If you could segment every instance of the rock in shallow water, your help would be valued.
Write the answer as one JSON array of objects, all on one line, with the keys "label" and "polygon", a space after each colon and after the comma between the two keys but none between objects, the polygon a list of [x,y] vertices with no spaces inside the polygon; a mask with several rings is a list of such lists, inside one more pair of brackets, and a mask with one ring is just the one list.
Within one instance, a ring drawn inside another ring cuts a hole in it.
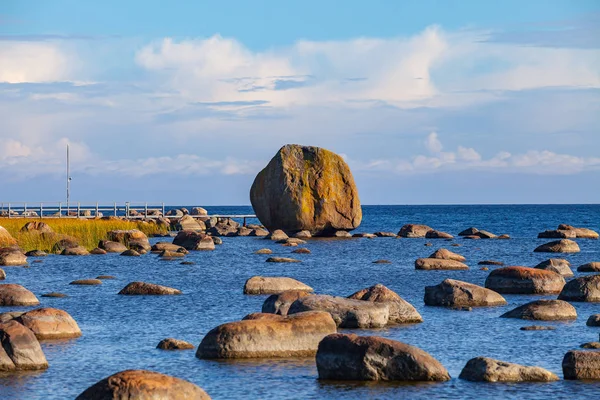
[{"label": "rock in shallow water", "polygon": [[27,264],[27,258],[23,252],[20,249],[11,247],[12,248],[0,248],[0,266],[21,266]]},{"label": "rock in shallow water", "polygon": [[82,279],[80,280],[76,280],[69,283],[71,285],[98,285],[102,284],[102,281],[98,279]]},{"label": "rock in shallow water", "polygon": [[98,382],[87,389],[76,398],[76,400],[91,400],[118,399],[141,400],[153,400],[157,399],[172,400],[180,399],[199,400],[210,400],[210,396],[203,390],[199,387],[190,382],[181,379],[155,372],[143,370],[126,370],[112,375]]},{"label": "rock in shallow water", "polygon": [[296,259],[285,257],[271,257],[267,259],[266,262],[275,263],[297,263],[302,261]]},{"label": "rock in shallow water", "polygon": [[578,267],[577,270],[579,272],[600,272],[600,262],[589,262]]},{"label": "rock in shallow water", "polygon": [[121,290],[118,294],[123,295],[178,295],[182,293],[180,290],[156,284],[143,282],[131,282]]},{"label": "rock in shallow water", "polygon": [[586,323],[587,326],[600,326],[600,314],[592,314],[588,319]]},{"label": "rock in shallow water", "polygon": [[441,259],[452,260],[462,262],[466,261],[465,257],[461,255],[448,250],[443,248],[441,248],[436,251],[429,256],[428,258],[433,259]]},{"label": "rock in shallow water", "polygon": [[321,341],[318,348],[316,360],[319,379],[326,380],[397,381],[448,381],[450,377],[446,369],[432,356],[421,349],[399,342],[375,336],[363,336],[340,334],[336,333],[328,336]]},{"label": "rock in shallow water", "polygon": [[465,264],[458,261],[446,259],[428,258],[420,258],[415,261],[415,269],[420,270],[467,270],[470,268]]},{"label": "rock in shallow water", "polygon": [[39,343],[35,335],[30,329],[12,319],[11,321],[0,323],[0,340],[2,344],[0,347],[0,371],[29,370],[40,370],[48,368],[48,363]]},{"label": "rock in shallow water", "polygon": [[396,293],[380,283],[376,285],[366,288],[348,296],[349,299],[353,299],[386,304],[389,306],[389,315],[388,324],[397,324],[418,323],[423,322],[422,317],[412,305],[403,299]]},{"label": "rock in shallow water", "polygon": [[558,376],[549,371],[539,367],[534,367],[505,362],[486,357],[477,357],[468,361],[460,374],[459,378],[466,380],[479,382],[483,381],[488,382],[523,382],[527,381],[534,382],[546,382],[559,380]]},{"label": "rock in shallow water", "polygon": [[35,295],[30,291],[24,287],[20,285],[16,284],[0,284],[0,306],[23,306],[38,305],[39,301]]},{"label": "rock in shallow water", "polygon": [[573,320],[577,319],[577,314],[576,310],[572,305],[565,301],[559,300],[537,300],[518,307],[502,315],[501,318],[515,318],[529,320],[557,321],[560,320]]},{"label": "rock in shallow water", "polygon": [[564,278],[555,272],[525,267],[513,266],[515,267],[508,267],[500,268],[491,272],[488,276],[485,283],[485,287],[502,294],[549,294],[560,293],[565,283]]},{"label": "rock in shallow water", "polygon": [[247,280],[244,286],[244,294],[275,294],[290,290],[299,290],[308,292],[312,292],[313,288],[301,282],[289,277],[273,277],[253,276]]},{"label": "rock in shallow water", "polygon": [[505,305],[506,301],[501,295],[492,290],[488,289],[466,282],[451,279],[447,279],[437,285],[425,287],[425,292],[424,301],[426,305],[431,306],[456,307],[479,307]]},{"label": "rock in shallow water", "polygon": [[402,226],[399,232],[398,231],[398,236],[408,238],[424,238],[427,232],[434,230],[432,228],[426,225],[411,224],[407,224]]},{"label": "rock in shallow water", "polygon": [[544,326],[534,325],[532,326],[525,326],[520,328],[520,330],[527,331],[536,331],[551,330],[555,330],[556,328],[552,326]]},{"label": "rock in shallow water", "polygon": [[270,230],[279,229],[292,232],[306,230],[313,234],[321,234],[337,230],[352,230],[360,225],[362,214],[357,188],[349,168],[343,159],[335,153],[318,147],[294,145],[283,146],[269,163],[256,177],[251,188],[250,197],[253,208],[261,223]]},{"label": "rock in shallow water", "polygon": [[204,338],[198,348],[196,356],[203,359],[230,358],[303,357],[314,356],[320,341],[329,334],[336,332],[336,325],[329,313],[323,312],[304,312],[284,317],[272,314],[255,315],[250,319],[223,324],[211,330]]},{"label": "rock in shallow water", "polygon": [[570,263],[564,259],[560,259],[552,258],[539,263],[533,268],[552,271],[557,273],[565,277],[570,277],[574,275],[570,267]]},{"label": "rock in shallow water", "polygon": [[561,300],[580,302],[600,302],[600,275],[591,275],[574,279],[568,282],[561,291],[558,298]]},{"label": "rock in shallow water", "polygon": [[596,380],[600,380],[600,352],[594,351],[571,350],[565,354],[562,363],[563,374],[565,380],[579,380],[583,379]]},{"label": "rock in shallow water", "polygon": [[[54,308],[39,308],[34,310],[28,311],[15,316],[11,319],[29,328],[35,335],[38,340],[59,339],[64,339],[75,338],[81,336],[81,331],[75,320],[65,311]],[[0,314],[0,319],[4,320],[3,316],[8,313]]]},{"label": "rock in shallow water", "polygon": [[280,293],[271,295],[265,300],[262,306],[262,313],[269,313],[287,316],[289,308],[293,302],[301,298],[311,295],[310,291],[298,290],[287,290]]},{"label": "rock in shallow water", "polygon": [[157,346],[158,349],[167,350],[178,350],[193,349],[194,345],[190,343],[185,341],[172,338],[167,338],[162,340],[161,340]]},{"label": "rock in shallow water", "polygon": [[538,246],[533,252],[540,252],[563,253],[576,253],[581,251],[578,245],[575,241],[567,239],[555,241]]}]

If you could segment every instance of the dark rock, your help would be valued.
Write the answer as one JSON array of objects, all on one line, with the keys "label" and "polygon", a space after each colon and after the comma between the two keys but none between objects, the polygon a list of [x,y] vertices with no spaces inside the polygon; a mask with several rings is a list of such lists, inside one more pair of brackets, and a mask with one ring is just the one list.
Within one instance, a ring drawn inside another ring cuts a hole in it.
[{"label": "dark rock", "polygon": [[560,300],[582,302],[600,302],[600,275],[590,275],[574,279],[568,282],[561,291],[558,297]]},{"label": "dark rock", "polygon": [[559,293],[565,284],[564,278],[555,272],[525,267],[513,266],[515,267],[505,267],[497,269],[491,272],[487,278],[485,283],[485,287],[502,294],[550,294]]},{"label": "dark rock", "polygon": [[425,287],[425,292],[424,301],[426,305],[431,306],[456,307],[479,307],[505,305],[506,301],[501,295],[491,290],[466,282],[451,279],[447,279],[437,285]]}]

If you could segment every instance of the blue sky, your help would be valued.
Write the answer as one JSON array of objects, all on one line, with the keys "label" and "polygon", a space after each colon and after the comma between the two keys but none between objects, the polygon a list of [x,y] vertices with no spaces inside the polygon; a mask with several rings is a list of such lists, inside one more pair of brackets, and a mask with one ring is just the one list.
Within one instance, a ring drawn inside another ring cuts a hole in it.
[{"label": "blue sky", "polygon": [[497,203],[597,203],[600,192],[600,2],[594,1],[405,1],[220,1],[109,1],[99,2],[6,0],[0,3],[0,169],[1,201],[61,200],[64,196],[64,148],[68,142],[72,150],[73,199],[84,201],[162,201],[181,204],[249,204],[248,193],[253,178],[282,144],[293,143],[322,146],[343,155],[353,171],[364,204]]}]

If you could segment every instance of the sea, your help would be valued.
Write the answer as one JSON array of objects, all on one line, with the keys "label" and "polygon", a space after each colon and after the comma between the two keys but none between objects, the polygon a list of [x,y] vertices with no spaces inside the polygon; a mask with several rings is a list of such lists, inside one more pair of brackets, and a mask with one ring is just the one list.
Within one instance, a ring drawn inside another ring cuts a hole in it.
[{"label": "sea", "polygon": [[[553,299],[557,296],[505,295],[508,305],[464,311],[424,306],[424,288],[450,278],[483,285],[490,271],[481,270],[478,261],[497,260],[509,265],[533,266],[550,257],[569,259],[576,277],[583,276],[576,267],[591,261],[600,261],[600,240],[577,239],[581,252],[567,255],[532,252],[537,246],[550,240],[537,239],[537,234],[563,223],[600,231],[600,205],[422,205],[418,206],[363,206],[363,222],[355,232],[397,231],[406,223],[424,224],[456,236],[454,240],[377,238],[373,239],[314,239],[306,243],[312,254],[293,254],[303,262],[290,264],[265,263],[266,256],[253,254],[258,248],[271,248],[276,256],[290,256],[293,249],[261,238],[249,237],[222,238],[224,243],[211,252],[192,252],[184,258],[195,265],[181,265],[179,261],[161,261],[154,253],[136,257],[123,257],[116,254],[83,257],[47,256],[27,267],[5,267],[8,283],[20,283],[35,293],[43,306],[64,309],[74,317],[84,334],[75,340],[45,341],[41,343],[50,366],[46,371],[0,375],[0,399],[71,399],[101,379],[125,369],[147,369],[186,379],[200,386],[214,399],[568,399],[597,397],[600,392],[600,382],[562,381],[561,361],[567,351],[578,348],[583,343],[599,340],[600,328],[586,326],[587,317],[600,311],[600,303],[574,303],[579,318],[571,322],[544,322],[499,318],[502,314],[518,306],[537,299]],[[162,338],[172,337],[190,342],[197,346],[208,331],[220,324],[238,320],[250,313],[260,311],[266,296],[249,296],[242,293],[245,281],[253,275],[293,277],[313,287],[317,293],[345,296],[377,283],[384,284],[416,307],[424,319],[423,323],[372,330],[339,330],[363,335],[376,335],[410,344],[428,352],[445,366],[452,377],[451,381],[435,383],[332,382],[319,380],[314,358],[219,361],[197,359],[195,350],[165,351],[155,348]],[[457,379],[469,359],[479,356],[545,368],[560,376],[560,381],[549,383],[476,383]],[[447,248],[465,256],[470,269],[466,271],[421,271],[414,268],[415,259],[429,255],[438,248]],[[181,296],[118,296],[118,291],[131,281],[144,281],[170,286],[184,291]],[[471,226],[499,234],[510,234],[511,240],[466,240],[455,235]],[[100,286],[72,286],[69,281],[113,274],[116,280],[106,280]],[[204,207],[212,214],[253,214],[251,207]],[[534,325],[552,325],[556,330],[522,332],[521,326]],[[66,293],[68,298],[44,298],[39,295],[52,291]],[[4,311],[28,310],[34,307],[4,307]],[[378,259],[389,259],[392,264],[373,264]],[[152,243],[166,238],[150,238]]]}]

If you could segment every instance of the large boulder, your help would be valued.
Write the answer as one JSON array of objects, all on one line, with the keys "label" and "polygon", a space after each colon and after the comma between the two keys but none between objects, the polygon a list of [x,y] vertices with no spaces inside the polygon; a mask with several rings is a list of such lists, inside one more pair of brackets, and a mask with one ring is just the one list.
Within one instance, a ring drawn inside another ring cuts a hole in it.
[{"label": "large boulder", "polygon": [[436,251],[429,256],[428,258],[439,259],[444,259],[457,261],[461,262],[465,262],[466,258],[463,256],[443,248],[441,248]]},{"label": "large boulder", "polygon": [[12,236],[4,227],[0,226],[0,248],[5,247],[10,247],[16,245],[17,243],[15,239]]},{"label": "large boulder", "polygon": [[426,286],[425,289],[424,303],[429,306],[456,307],[480,307],[504,305],[508,302],[499,294],[492,290],[473,284],[457,280],[450,279],[446,279],[438,285],[432,286]]},{"label": "large boulder", "polygon": [[351,230],[359,227],[362,217],[362,212],[357,188],[349,168],[345,161],[335,153],[318,147],[294,145],[283,146],[269,163],[256,177],[251,188],[250,197],[253,208],[261,223],[269,230],[280,229],[293,232],[307,230],[313,234],[320,234],[338,230]]},{"label": "large boulder", "polygon": [[580,228],[574,227],[570,225],[564,224],[560,224],[555,231],[545,231],[548,232],[558,232],[565,233],[570,238],[579,238],[598,239],[600,234],[590,229],[586,228]]},{"label": "large boulder", "polygon": [[347,297],[353,299],[387,304],[389,307],[389,315],[388,324],[395,324],[418,323],[423,322],[423,319],[416,309],[409,303],[403,299],[396,293],[380,283],[376,285],[363,289]]},{"label": "large boulder", "polygon": [[563,253],[576,253],[581,251],[578,245],[575,241],[567,239],[563,239],[556,241],[551,242],[538,246],[533,252],[540,252]]},{"label": "large boulder", "polygon": [[562,363],[562,367],[564,379],[569,380],[600,380],[600,351],[591,351],[571,350],[565,354]]},{"label": "large boulder", "polygon": [[558,297],[560,300],[582,302],[600,302],[600,274],[596,274],[577,278],[570,281],[564,286]]},{"label": "large boulder", "polygon": [[143,282],[131,282],[122,289],[118,294],[123,295],[177,295],[182,293],[180,290],[161,285]]},{"label": "large boulder", "polygon": [[397,381],[446,381],[451,378],[442,364],[426,352],[416,347],[400,342],[375,336],[359,336],[351,334],[332,334],[323,339],[319,345],[316,357],[316,361],[319,379],[328,380]]},{"label": "large boulder", "polygon": [[246,281],[243,292],[245,294],[274,294],[281,293],[285,291],[294,290],[298,291],[312,292],[313,288],[297,280],[287,277],[273,277],[253,276]]},{"label": "large boulder", "polygon": [[36,232],[40,233],[44,232],[49,233],[53,232],[52,228],[47,224],[45,222],[39,221],[32,221],[28,222],[22,227],[20,231],[23,232]]},{"label": "large boulder", "polygon": [[344,328],[381,328],[387,325],[390,314],[389,305],[384,303],[379,303],[345,298],[326,295],[312,295],[296,300],[290,307],[287,314],[289,315],[307,311],[325,311],[331,314],[337,326]]},{"label": "large boulder", "polygon": [[569,320],[573,320],[577,319],[577,313],[575,308],[567,302],[562,300],[536,300],[518,307],[501,315],[501,318],[515,318],[529,320],[541,320],[548,321]]},{"label": "large boulder", "polygon": [[590,262],[582,265],[577,268],[578,273],[579,272],[600,272],[600,262]]},{"label": "large boulder", "polygon": [[65,311],[54,308],[40,308],[30,311],[10,315],[11,313],[0,314],[1,321],[14,320],[20,323],[30,329],[35,335],[38,340],[75,338],[81,336],[81,331],[75,320]]},{"label": "large boulder", "polygon": [[408,238],[424,238],[428,232],[433,230],[432,228],[426,225],[412,224],[407,224],[402,226],[398,233],[398,236]]},{"label": "large boulder", "polygon": [[515,266],[496,269],[489,274],[485,282],[485,287],[502,294],[551,294],[560,293],[565,283],[565,279],[557,273],[550,271],[525,267]]},{"label": "large boulder", "polygon": [[98,244],[98,248],[105,250],[108,253],[121,253],[129,249],[123,244],[119,242],[112,241],[106,240],[100,240]]},{"label": "large boulder", "polygon": [[215,249],[215,244],[211,237],[203,233],[194,231],[184,230],[185,231],[180,231],[174,239],[172,244],[183,247],[187,250],[196,250],[211,251]]},{"label": "large boulder", "polygon": [[189,215],[185,215],[179,219],[176,224],[176,230],[191,230],[202,231],[206,230],[206,226],[204,222]]},{"label": "large boulder", "polygon": [[562,259],[551,258],[540,263],[533,268],[551,271],[558,273],[564,277],[570,277],[574,275],[570,267],[569,261]]},{"label": "large boulder", "polygon": [[48,368],[47,360],[35,335],[30,329],[19,323],[11,320],[11,321],[0,323],[0,371],[29,370],[40,370]]},{"label": "large boulder", "polygon": [[184,399],[195,400],[210,400],[210,396],[203,390],[194,384],[185,380],[159,373],[145,370],[126,370],[112,375],[103,379],[87,389],[76,398],[76,400],[93,400],[116,399],[149,400],[161,399],[168,400]]},{"label": "large boulder", "polygon": [[273,294],[267,298],[264,302],[262,306],[262,313],[270,313],[285,316],[288,314],[288,310],[292,303],[301,298],[311,295],[311,292],[302,290],[288,290],[280,293]]},{"label": "large boulder", "polygon": [[10,247],[6,248],[0,248],[0,266],[19,266],[27,264],[27,257],[19,248],[15,247]]},{"label": "large boulder", "polygon": [[142,231],[135,229],[130,230],[115,230],[107,232],[107,240],[119,242],[131,249],[138,250],[140,248],[150,252],[151,246],[146,235]]},{"label": "large boulder", "polygon": [[16,284],[0,284],[0,306],[25,306],[38,305],[39,301],[35,295],[24,287],[20,285]]},{"label": "large boulder", "polygon": [[415,261],[415,269],[420,270],[467,270],[470,268],[465,264],[458,261],[448,259],[430,258],[420,258]]},{"label": "large boulder", "polygon": [[288,239],[289,237],[284,231],[280,229],[277,229],[270,232],[269,233],[266,237],[267,239],[278,242],[284,241]]},{"label": "large boulder", "polygon": [[486,357],[477,357],[468,361],[460,374],[459,378],[470,381],[481,382],[523,382],[527,381],[538,382],[546,382],[559,380],[558,376],[540,367],[534,367],[505,362]]},{"label": "large boulder", "polygon": [[273,314],[255,314],[249,319],[223,324],[211,330],[202,340],[195,355],[202,359],[231,358],[303,357],[314,356],[319,343],[325,336],[336,332],[336,325],[330,314],[323,312],[304,312],[283,317]]}]

